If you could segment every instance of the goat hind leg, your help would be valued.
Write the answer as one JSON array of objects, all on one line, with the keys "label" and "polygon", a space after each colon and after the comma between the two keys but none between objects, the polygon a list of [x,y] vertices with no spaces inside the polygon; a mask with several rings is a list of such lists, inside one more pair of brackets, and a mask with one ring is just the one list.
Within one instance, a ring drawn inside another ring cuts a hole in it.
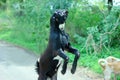
[{"label": "goat hind leg", "polygon": [[38,78],[38,80],[47,80],[47,76],[44,74],[45,75],[40,74]]},{"label": "goat hind leg", "polygon": [[57,80],[57,73],[55,74],[54,75],[51,79],[52,80]]}]

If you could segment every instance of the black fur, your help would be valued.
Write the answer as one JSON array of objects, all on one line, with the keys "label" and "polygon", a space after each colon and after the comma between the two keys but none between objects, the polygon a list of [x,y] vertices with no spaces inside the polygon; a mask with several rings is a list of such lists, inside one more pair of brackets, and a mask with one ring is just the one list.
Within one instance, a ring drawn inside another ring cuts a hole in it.
[{"label": "black fur", "polygon": [[36,65],[36,69],[35,69],[38,75],[39,75],[39,62],[37,60]]},{"label": "black fur", "polygon": [[61,73],[64,74],[65,74],[67,68],[67,64],[69,60],[69,57],[65,54],[64,50],[65,50],[74,54],[75,56],[71,71],[71,73],[74,73],[76,70],[77,62],[80,56],[79,51],[76,49],[72,47],[71,47],[69,39],[69,35],[68,37],[67,33],[65,33],[65,30],[62,30],[58,27],[62,24],[65,23],[68,15],[68,11],[64,10],[58,10],[51,16],[50,21],[50,33],[48,45],[46,49],[42,55],[41,54],[40,61],[36,63],[37,69],[36,67],[37,72],[39,75],[38,80],[47,80],[48,77],[52,79],[50,80],[57,80],[57,74],[56,76],[59,66],[61,65],[57,63],[60,61],[56,59],[53,59],[57,56],[60,56],[64,61]]}]

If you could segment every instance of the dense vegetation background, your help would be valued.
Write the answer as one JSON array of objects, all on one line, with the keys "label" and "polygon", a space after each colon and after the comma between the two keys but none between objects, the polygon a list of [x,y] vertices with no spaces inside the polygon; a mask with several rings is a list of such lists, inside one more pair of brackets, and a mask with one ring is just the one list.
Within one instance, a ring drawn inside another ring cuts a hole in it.
[{"label": "dense vegetation background", "polygon": [[[99,66],[97,62],[99,58],[103,58],[111,55],[120,58],[120,10],[120,6],[114,6],[113,5],[111,9],[108,9],[108,5],[106,5],[105,1],[94,1],[90,2],[89,0],[51,0],[4,0],[0,0],[0,40],[4,40],[13,44],[21,46],[30,50],[31,50],[37,54],[41,54],[47,46],[49,34],[49,22],[51,14],[57,9],[66,9],[69,11],[69,15],[66,24],[66,32],[68,32],[69,33],[71,42],[74,47],[78,48],[81,54],[81,57],[79,61],[79,65],[82,66],[90,68],[96,72],[101,73],[100,67]],[[70,62],[72,62],[74,56],[72,54],[68,54],[70,57]]]}]

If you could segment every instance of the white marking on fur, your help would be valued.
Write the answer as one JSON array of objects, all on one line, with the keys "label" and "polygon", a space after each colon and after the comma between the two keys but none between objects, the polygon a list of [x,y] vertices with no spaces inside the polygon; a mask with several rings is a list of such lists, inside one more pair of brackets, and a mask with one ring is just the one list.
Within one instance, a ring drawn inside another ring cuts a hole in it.
[{"label": "white marking on fur", "polygon": [[57,56],[52,59],[55,60],[55,59],[59,60],[58,65],[57,63],[57,67],[60,63],[61,65],[62,59],[60,56]]},{"label": "white marking on fur", "polygon": [[65,23],[59,25],[59,29],[63,31],[65,27]]},{"label": "white marking on fur", "polygon": [[108,62],[104,59],[99,59],[98,63],[102,66],[105,66],[107,63]]},{"label": "white marking on fur", "polygon": [[98,63],[102,66],[101,67],[105,68],[103,70],[104,76],[104,80],[110,80],[112,72],[113,73],[115,74],[114,79],[115,80],[116,80],[116,74],[119,74],[120,72],[120,68],[119,63],[120,65],[120,59],[118,58],[112,57],[114,56],[110,56],[104,59],[99,59]]},{"label": "white marking on fur", "polygon": [[39,62],[40,58],[39,60],[39,57],[37,61]]}]

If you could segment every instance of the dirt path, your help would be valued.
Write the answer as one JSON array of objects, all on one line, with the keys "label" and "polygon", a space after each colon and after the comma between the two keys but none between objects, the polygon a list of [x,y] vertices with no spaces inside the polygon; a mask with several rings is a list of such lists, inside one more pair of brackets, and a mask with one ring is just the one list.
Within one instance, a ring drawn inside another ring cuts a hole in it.
[{"label": "dirt path", "polygon": [[[37,80],[37,75],[34,69],[35,69],[35,63],[37,59],[37,56],[36,56],[32,53],[23,49],[7,43],[0,41],[0,80]],[[103,80],[100,76],[92,72],[86,68],[77,68],[77,70],[75,74],[73,76],[70,72],[71,66],[69,66],[67,70],[67,73],[64,75],[63,76],[60,72],[61,68],[59,71],[58,76],[58,80]]]}]

